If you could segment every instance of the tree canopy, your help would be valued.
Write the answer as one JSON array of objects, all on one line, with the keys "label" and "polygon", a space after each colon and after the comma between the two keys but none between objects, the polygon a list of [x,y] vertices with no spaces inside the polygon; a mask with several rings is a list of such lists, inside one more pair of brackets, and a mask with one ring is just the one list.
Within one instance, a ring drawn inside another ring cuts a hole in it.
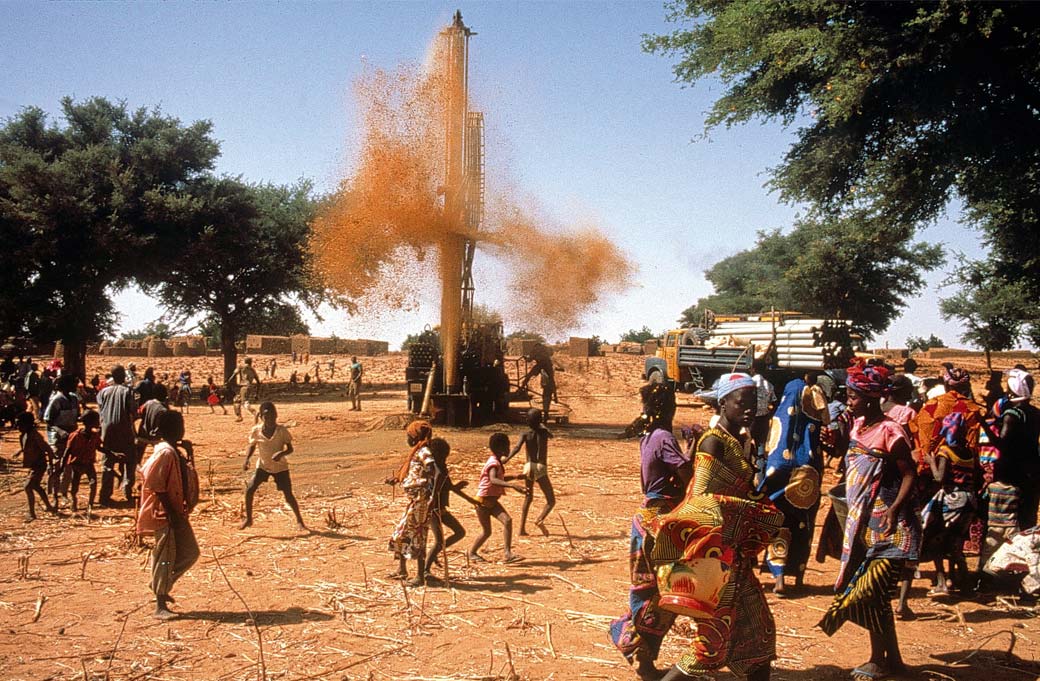
[{"label": "tree canopy", "polygon": [[856,329],[870,336],[884,330],[905,306],[905,298],[923,285],[923,272],[937,266],[942,258],[940,247],[910,242],[907,228],[895,228],[861,213],[820,222],[815,220],[802,220],[787,234],[776,231],[761,233],[755,246],[718,262],[704,274],[715,288],[715,293],[699,300],[696,305],[684,311],[680,323],[696,324],[705,308],[719,313],[762,312],[772,308],[798,311],[821,317],[850,319]]},{"label": "tree canopy", "polygon": [[620,342],[631,342],[642,343],[652,339],[659,338],[658,334],[654,333],[649,327],[644,325],[641,329],[631,329],[620,336]]},{"label": "tree canopy", "polygon": [[0,300],[0,322],[5,333],[63,340],[68,370],[83,376],[86,343],[112,330],[115,316],[109,292],[133,281],[153,281],[162,274],[159,263],[184,240],[172,217],[183,207],[185,192],[211,169],[219,150],[208,122],[197,122],[187,126],[157,110],[131,109],[98,97],[79,102],[64,98],[60,124],[50,122],[42,109],[28,107],[0,127],[0,231],[12,248],[7,254],[10,267],[1,277],[18,294]]},{"label": "tree canopy", "polygon": [[[671,34],[645,37],[644,48],[674,57],[676,79],[689,84],[711,75],[721,81],[723,90],[708,114],[707,127],[741,124],[754,119],[777,121],[795,130],[795,141],[780,164],[772,170],[771,185],[785,201],[808,204],[813,218],[824,220],[864,213],[870,222],[908,234],[897,246],[906,249],[915,227],[935,221],[956,197],[964,206],[964,220],[980,229],[991,256],[991,269],[1010,284],[1021,285],[1032,310],[1040,298],[1040,64],[1040,10],[1031,2],[878,2],[834,0],[794,0],[778,3],[755,0],[687,0],[670,3],[669,19],[681,25]],[[887,244],[879,244],[875,258],[888,258]]]},{"label": "tree canopy", "polygon": [[297,330],[302,322],[294,306],[301,304],[316,312],[319,304],[328,300],[306,249],[316,206],[309,183],[304,182],[291,187],[268,185],[251,185],[233,178],[212,178],[197,187],[181,215],[182,227],[189,236],[186,246],[166,258],[162,280],[150,288],[169,310],[186,318],[203,312],[219,321],[225,376],[233,372],[237,358],[235,343],[249,331],[258,332],[268,328]]}]

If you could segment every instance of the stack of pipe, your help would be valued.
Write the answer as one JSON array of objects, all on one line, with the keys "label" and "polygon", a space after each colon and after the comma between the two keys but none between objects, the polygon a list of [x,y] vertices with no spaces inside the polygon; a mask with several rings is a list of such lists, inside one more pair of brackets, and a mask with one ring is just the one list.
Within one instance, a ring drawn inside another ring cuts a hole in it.
[{"label": "stack of pipe", "polygon": [[712,336],[731,336],[759,347],[772,344],[775,349],[777,362],[780,366],[790,368],[815,368],[822,369],[831,364],[833,359],[842,352],[843,344],[839,341],[824,338],[823,330],[836,329],[846,331],[837,335],[846,335],[849,325],[846,320],[792,319],[776,324],[769,321],[754,322],[746,321],[720,323],[712,332]]}]

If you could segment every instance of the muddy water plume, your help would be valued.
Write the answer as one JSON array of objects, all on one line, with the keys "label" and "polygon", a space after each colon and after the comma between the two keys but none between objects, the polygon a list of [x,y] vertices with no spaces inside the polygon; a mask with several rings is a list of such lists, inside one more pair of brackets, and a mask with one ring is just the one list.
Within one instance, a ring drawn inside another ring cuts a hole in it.
[{"label": "muddy water plume", "polygon": [[[367,316],[416,307],[420,298],[443,293],[446,267],[456,270],[460,238],[476,238],[479,250],[492,253],[503,270],[494,277],[509,293],[493,297],[505,301],[501,314],[509,327],[522,327],[557,336],[579,326],[586,315],[630,284],[634,269],[624,254],[595,225],[567,226],[551,223],[532,202],[495,194],[495,186],[489,186],[485,222],[478,234],[464,234],[457,220],[450,219],[444,211],[445,143],[444,112],[448,94],[445,82],[436,76],[439,56],[434,48],[427,68],[401,67],[392,71],[372,70],[359,77],[354,89],[360,115],[360,149],[352,173],[321,211],[315,223],[312,251],[328,285],[353,302],[353,312]],[[478,301],[489,292],[477,291]]]}]

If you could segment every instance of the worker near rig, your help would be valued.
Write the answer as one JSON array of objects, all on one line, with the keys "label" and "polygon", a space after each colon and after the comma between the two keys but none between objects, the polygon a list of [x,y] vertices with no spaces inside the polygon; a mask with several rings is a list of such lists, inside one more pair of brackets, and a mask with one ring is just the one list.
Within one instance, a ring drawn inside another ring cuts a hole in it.
[{"label": "worker near rig", "polygon": [[552,351],[542,343],[537,343],[528,357],[533,363],[521,382],[521,388],[526,391],[532,377],[540,375],[541,383],[543,423],[548,421],[551,401],[558,401],[557,388],[555,378],[555,368],[552,361]]}]

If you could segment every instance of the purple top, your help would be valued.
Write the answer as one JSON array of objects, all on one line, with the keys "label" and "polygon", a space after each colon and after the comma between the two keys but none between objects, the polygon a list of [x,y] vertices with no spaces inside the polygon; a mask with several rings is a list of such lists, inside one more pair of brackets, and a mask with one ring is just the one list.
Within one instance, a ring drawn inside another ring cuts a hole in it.
[{"label": "purple top", "polygon": [[641,466],[641,480],[643,492],[647,499],[677,499],[682,497],[685,491],[676,474],[679,468],[690,463],[688,459],[684,456],[675,437],[669,430],[659,428],[643,436],[640,442]]}]

